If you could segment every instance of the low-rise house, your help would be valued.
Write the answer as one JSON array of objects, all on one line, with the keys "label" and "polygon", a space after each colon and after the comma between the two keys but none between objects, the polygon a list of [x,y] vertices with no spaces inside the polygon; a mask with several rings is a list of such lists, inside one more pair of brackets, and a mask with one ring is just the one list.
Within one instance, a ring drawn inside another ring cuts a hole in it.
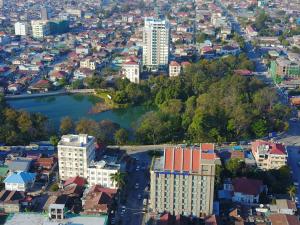
[{"label": "low-rise house", "polygon": [[55,220],[59,220],[64,219],[64,216],[65,204],[50,204],[49,207],[48,214],[49,218]]},{"label": "low-rise house", "polygon": [[259,196],[265,189],[265,188],[261,180],[252,179],[244,178],[234,178],[232,182],[232,188],[233,194],[232,201],[242,203],[250,204],[255,203],[259,203]]},{"label": "low-rise house", "polygon": [[246,28],[246,32],[249,37],[254,37],[258,36],[258,32],[252,27],[254,26],[248,25]]},{"label": "low-rise house", "polygon": [[299,219],[298,216],[293,215],[277,214],[272,214],[268,217],[272,225],[300,225]]},{"label": "low-rise house", "polygon": [[22,202],[25,198],[25,196],[24,192],[14,191],[6,190],[2,190],[0,193],[0,211],[1,209],[6,213],[16,213],[21,211],[21,206]]},{"label": "low-rise house", "polygon": [[255,204],[259,203],[259,195],[264,191],[266,191],[266,188],[263,184],[261,180],[251,179],[246,178],[242,177],[244,178],[236,178],[232,180],[230,179],[225,180],[223,187],[223,190],[219,191],[219,198],[227,199],[231,199],[233,202],[237,202],[243,204]]},{"label": "low-rise house", "polygon": [[82,203],[84,212],[82,213],[87,214],[96,214],[103,213],[107,214],[113,202],[114,197],[118,190],[114,189],[104,188],[99,185],[94,185],[96,186],[92,186],[84,196],[82,199]]},{"label": "low-rise house", "polygon": [[296,203],[293,201],[286,199],[276,199],[276,204],[272,205],[270,205],[270,211],[273,213],[277,213],[290,215],[294,215],[297,211]]},{"label": "low-rise house", "polygon": [[54,82],[62,79],[67,79],[68,74],[66,72],[62,71],[55,71],[57,70],[53,71],[49,74],[49,77],[50,81]]},{"label": "low-rise house", "polygon": [[29,91],[32,92],[48,92],[51,87],[51,83],[47,80],[39,80],[39,81],[33,84],[29,87]]},{"label": "low-rise house", "polygon": [[80,68],[84,68],[92,70],[96,70],[98,64],[97,60],[92,58],[93,57],[87,57],[83,59],[80,62]]},{"label": "low-rise house", "polygon": [[73,77],[75,80],[79,80],[84,79],[88,77],[92,77],[94,75],[94,71],[93,71],[89,69],[84,68],[80,68],[76,70],[75,69],[73,76]]},{"label": "low-rise house", "polygon": [[9,162],[8,163],[9,172],[11,173],[18,172],[28,172],[31,166],[31,164],[32,160],[31,159],[23,158],[17,158]]},{"label": "low-rise house", "polygon": [[181,73],[181,66],[178,62],[174,61],[171,61],[169,65],[169,76],[172,77],[176,77],[180,75]]},{"label": "low-rise house", "polygon": [[240,52],[240,48],[237,46],[225,45],[227,46],[223,46],[220,51],[220,54],[223,55],[238,55]]},{"label": "low-rise house", "polygon": [[12,83],[14,84],[10,84],[7,88],[8,91],[12,93],[16,94],[21,92],[23,88],[23,85],[22,85],[18,83]]},{"label": "low-rise house", "polygon": [[19,173],[14,173],[10,175],[4,180],[5,186],[5,190],[18,191],[26,191],[34,185],[36,174],[32,173],[24,172],[17,172]]},{"label": "low-rise house", "polygon": [[276,143],[260,140],[258,140],[252,143],[252,152],[257,164],[258,168],[265,170],[275,169],[279,169],[281,167],[286,165],[287,163],[287,153],[285,148],[283,144]]}]

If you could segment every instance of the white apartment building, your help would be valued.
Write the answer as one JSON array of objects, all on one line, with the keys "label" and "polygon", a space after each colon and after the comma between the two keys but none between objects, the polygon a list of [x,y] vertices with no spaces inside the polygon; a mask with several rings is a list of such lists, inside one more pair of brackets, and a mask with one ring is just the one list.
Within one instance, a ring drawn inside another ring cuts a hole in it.
[{"label": "white apartment building", "polygon": [[181,66],[178,62],[174,61],[171,61],[173,62],[170,62],[169,67],[169,76],[172,77],[176,77],[180,75],[181,73]]},{"label": "white apartment building", "polygon": [[96,70],[97,64],[96,60],[95,60],[90,57],[88,57],[84,58],[84,59],[80,61],[80,68],[86,68],[92,70]]},{"label": "white apartment building", "polygon": [[63,135],[61,139],[58,144],[58,152],[59,172],[59,176],[61,180],[65,180],[72,177],[78,176],[86,178],[88,177],[88,168],[90,164],[95,158],[95,138],[86,134],[73,135],[69,134],[70,135]]},{"label": "white apartment building", "polygon": [[90,186],[97,185],[101,185],[101,186],[113,189],[117,189],[117,184],[112,180],[111,179],[111,175],[117,173],[120,169],[120,164],[110,163],[104,160],[100,160],[102,161],[94,162],[96,163],[93,162],[88,169],[88,183]]},{"label": "white apartment building", "polygon": [[50,34],[50,26],[48,21],[46,20],[33,20],[31,21],[32,31],[32,36],[35,38],[43,38],[48,35]]},{"label": "white apartment building", "polygon": [[126,78],[130,80],[130,82],[137,83],[141,82],[140,81],[140,64],[137,62],[131,61],[129,62],[125,62],[122,66],[122,71]]},{"label": "white apartment building", "polygon": [[15,31],[15,35],[26,36],[28,33],[28,25],[26,23],[20,22],[16,22],[14,25]]},{"label": "white apartment building", "polygon": [[161,20],[152,18],[145,18],[145,22],[143,32],[143,66],[145,66],[149,69],[154,70],[167,67],[169,59],[169,43],[170,35],[169,37],[170,29],[169,24],[165,20]]},{"label": "white apartment building", "polygon": [[279,169],[283,166],[287,165],[287,160],[288,156],[284,145],[279,143],[275,143],[262,140],[257,140],[253,142],[252,143],[251,150],[257,165],[257,167],[263,170]]},{"label": "white apartment building", "polygon": [[158,213],[168,212],[173,215],[180,215],[202,217],[212,214],[213,210],[214,185],[215,181],[215,166],[217,158],[214,152],[214,144],[203,144],[198,147],[169,147],[164,150],[164,156],[155,160],[150,171],[151,186],[150,187],[150,198],[151,202],[150,207],[153,212]]}]

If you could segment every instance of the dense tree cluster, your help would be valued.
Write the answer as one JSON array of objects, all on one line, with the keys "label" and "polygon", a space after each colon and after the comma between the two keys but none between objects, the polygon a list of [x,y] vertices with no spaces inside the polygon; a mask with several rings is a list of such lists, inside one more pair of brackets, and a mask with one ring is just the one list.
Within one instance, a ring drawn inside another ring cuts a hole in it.
[{"label": "dense tree cluster", "polygon": [[289,108],[279,103],[276,92],[255,78],[238,76],[234,74],[234,70],[239,69],[253,69],[253,64],[243,56],[235,57],[229,57],[212,61],[204,60],[191,66],[182,77],[171,79],[162,76],[149,79],[146,84],[150,89],[150,96],[153,103],[158,107],[157,111],[147,113],[141,120],[136,129],[136,138],[142,143],[180,142],[183,140],[195,142],[218,142],[244,140],[265,136],[269,131],[280,131],[286,129],[288,125],[286,122],[290,112]]},{"label": "dense tree cluster", "polygon": [[243,160],[237,159],[231,159],[226,162],[216,167],[216,184],[219,189],[223,183],[225,178],[229,178],[244,177],[262,180],[265,185],[267,185],[270,193],[278,194],[282,194],[286,193],[289,194],[290,190],[289,190],[292,184],[292,178],[290,174],[290,170],[288,166],[284,166],[275,171],[275,169],[266,171],[259,170],[254,167],[247,166]]},{"label": "dense tree cluster", "polygon": [[49,129],[48,124],[47,118],[43,115],[34,113],[30,113],[23,111],[17,111],[8,107],[6,103],[3,95],[0,95],[0,143],[3,143],[9,145],[23,144],[27,144],[31,141],[40,140],[47,138]]}]

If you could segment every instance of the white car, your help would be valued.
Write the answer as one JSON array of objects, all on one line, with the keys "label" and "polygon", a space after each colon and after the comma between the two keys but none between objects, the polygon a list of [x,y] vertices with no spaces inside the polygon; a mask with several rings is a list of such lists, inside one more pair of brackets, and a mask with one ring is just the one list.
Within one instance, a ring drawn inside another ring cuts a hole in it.
[{"label": "white car", "polygon": [[135,189],[138,189],[139,187],[139,183],[136,183],[135,185]]}]

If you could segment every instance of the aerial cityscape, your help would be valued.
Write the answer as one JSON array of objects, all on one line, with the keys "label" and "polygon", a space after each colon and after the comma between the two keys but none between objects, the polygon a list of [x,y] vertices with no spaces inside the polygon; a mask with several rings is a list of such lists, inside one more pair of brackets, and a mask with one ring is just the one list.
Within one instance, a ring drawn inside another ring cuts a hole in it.
[{"label": "aerial cityscape", "polygon": [[0,224],[11,225],[300,225],[300,0],[66,0],[0,0]]}]

